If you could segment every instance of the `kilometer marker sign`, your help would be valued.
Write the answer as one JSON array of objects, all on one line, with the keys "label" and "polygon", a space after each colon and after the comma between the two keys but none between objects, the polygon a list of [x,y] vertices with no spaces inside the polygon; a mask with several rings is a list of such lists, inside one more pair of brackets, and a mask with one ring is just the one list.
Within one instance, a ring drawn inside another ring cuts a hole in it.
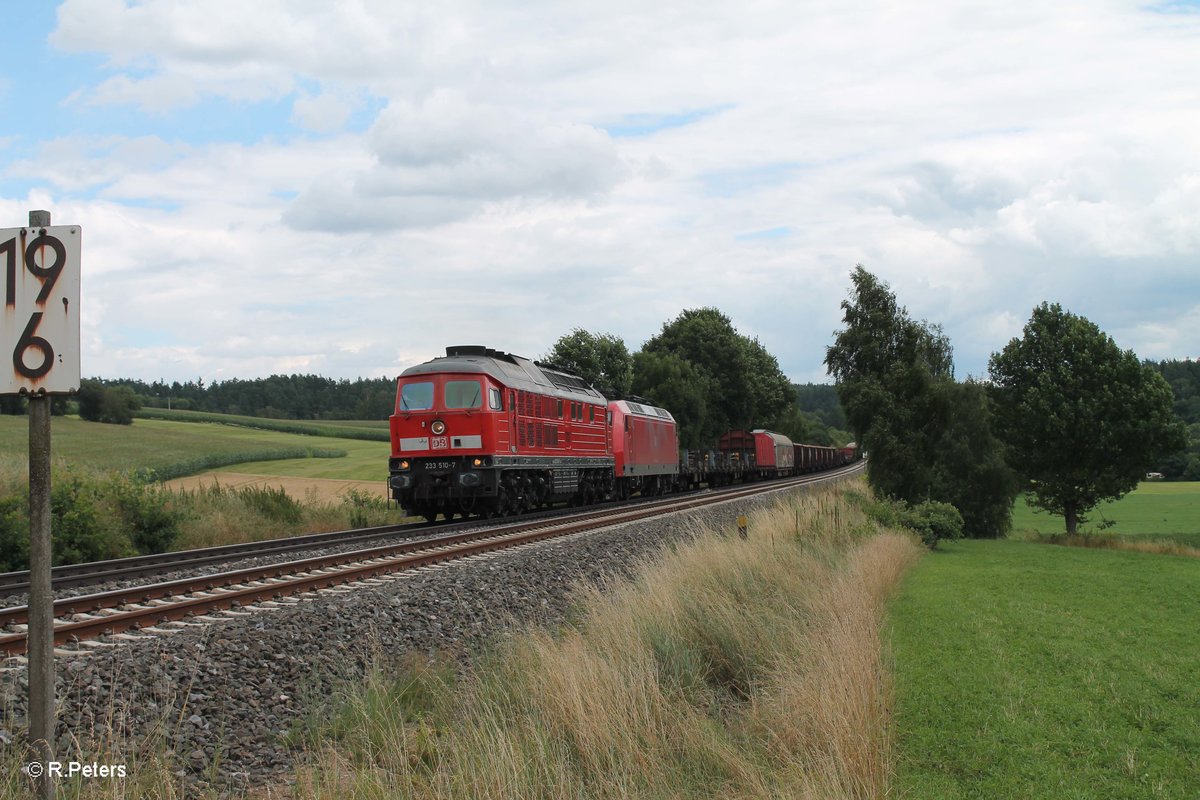
[{"label": "kilometer marker sign", "polygon": [[4,271],[3,318],[0,327],[0,394],[41,393],[57,394],[77,391],[80,383],[80,320],[79,315],[81,244],[81,227],[76,225],[0,229],[0,264]]}]

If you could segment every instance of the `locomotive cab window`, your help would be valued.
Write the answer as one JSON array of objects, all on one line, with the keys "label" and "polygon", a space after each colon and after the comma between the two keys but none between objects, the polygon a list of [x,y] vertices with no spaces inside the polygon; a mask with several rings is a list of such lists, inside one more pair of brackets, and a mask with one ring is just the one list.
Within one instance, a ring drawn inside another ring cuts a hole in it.
[{"label": "locomotive cab window", "polygon": [[434,391],[433,382],[421,382],[419,383],[410,383],[403,386],[401,390],[399,406],[401,411],[411,411],[428,410],[432,408]]},{"label": "locomotive cab window", "polygon": [[447,381],[444,388],[445,404],[446,409],[470,409],[479,408],[481,404],[481,386],[478,380],[461,380],[457,381]]},{"label": "locomotive cab window", "polygon": [[489,388],[489,407],[493,410],[503,410],[502,394],[499,388]]}]

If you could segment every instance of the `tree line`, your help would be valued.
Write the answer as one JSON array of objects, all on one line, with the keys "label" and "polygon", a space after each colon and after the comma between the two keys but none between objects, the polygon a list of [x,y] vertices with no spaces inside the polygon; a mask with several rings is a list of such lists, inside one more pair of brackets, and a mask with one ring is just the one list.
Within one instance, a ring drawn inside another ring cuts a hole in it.
[{"label": "tree line", "polygon": [[1187,445],[1185,449],[1172,454],[1161,460],[1156,469],[1168,480],[1200,481],[1200,361],[1186,359],[1147,363],[1159,372],[1170,386],[1174,396],[1174,413],[1187,427]]},{"label": "tree line", "polygon": [[1132,351],[1123,351],[1092,322],[1047,302],[1035,308],[1022,334],[989,358],[989,382],[955,380],[952,345],[937,324],[912,319],[887,285],[860,265],[852,273],[850,298],[842,303],[844,325],[825,354],[827,368],[836,380],[840,401],[852,431],[869,454],[868,480],[877,493],[905,504],[944,503],[959,509],[968,535],[993,538],[1008,533],[1014,498],[1023,491],[1033,505],[1063,517],[1068,533],[1074,533],[1097,503],[1129,493],[1153,466],[1177,455],[1186,444],[1185,425],[1175,416],[1176,396],[1159,368],[1140,362]]},{"label": "tree line", "polygon": [[714,307],[684,310],[632,354],[621,338],[609,333],[594,333],[578,328],[560,337],[540,362],[582,376],[610,398],[639,398],[670,411],[677,421],[680,445],[689,448],[711,447],[722,433],[732,428],[767,428],[784,434],[798,442],[827,445],[844,445],[849,436],[835,425],[843,420],[836,410],[837,402],[834,387],[796,386],[781,372],[777,360],[757,339],[740,334],[729,318]]},{"label": "tree line", "polygon": [[[394,378],[340,380],[313,375],[297,374],[245,380],[236,378],[207,384],[201,379],[184,382],[145,381],[125,378],[85,378],[76,399],[80,415],[86,420],[126,423],[132,420],[132,411],[142,407],[189,410],[294,420],[388,419],[394,408],[396,387]],[[25,414],[23,397],[6,397],[0,409],[5,413]],[[59,413],[67,413],[66,398],[60,398]]]}]

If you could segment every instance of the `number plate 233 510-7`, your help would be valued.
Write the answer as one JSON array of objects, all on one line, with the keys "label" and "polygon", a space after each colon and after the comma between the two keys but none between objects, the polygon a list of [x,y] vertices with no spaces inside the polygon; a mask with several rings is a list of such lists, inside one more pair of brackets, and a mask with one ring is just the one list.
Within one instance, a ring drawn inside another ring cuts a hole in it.
[{"label": "number plate 233 510-7", "polygon": [[430,461],[426,463],[426,470],[431,471],[449,471],[454,469],[456,465],[454,461]]}]

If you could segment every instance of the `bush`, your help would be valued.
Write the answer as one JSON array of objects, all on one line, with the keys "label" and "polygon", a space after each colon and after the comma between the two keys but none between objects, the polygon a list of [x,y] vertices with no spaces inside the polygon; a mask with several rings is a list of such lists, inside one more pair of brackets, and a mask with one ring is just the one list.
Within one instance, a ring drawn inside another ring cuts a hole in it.
[{"label": "bush", "polygon": [[351,488],[342,498],[343,505],[348,507],[350,513],[349,524],[351,528],[363,528],[381,524],[389,509],[387,501],[367,492]]},{"label": "bush", "polygon": [[248,486],[234,490],[247,507],[270,520],[293,524],[300,523],[304,516],[304,508],[282,488]]},{"label": "bush", "polygon": [[940,540],[947,539],[951,540],[962,538],[964,526],[962,515],[952,504],[933,501],[925,501],[914,507],[903,501],[893,500],[883,500],[867,504],[865,509],[869,516],[884,526],[894,528],[906,528],[918,534],[924,544],[934,550]]},{"label": "bush", "polygon": [[28,496],[14,495],[0,499],[0,573],[28,569],[29,555]]},{"label": "bush", "polygon": [[964,522],[962,516],[953,504],[931,501],[925,501],[910,510],[906,525],[919,533],[924,543],[933,550],[939,541],[959,539],[963,537]]},{"label": "bush", "polygon": [[51,526],[53,542],[53,560],[54,564],[79,563],[123,557],[136,554],[128,534],[122,530],[117,519],[105,505],[101,485],[78,478],[71,478],[54,484],[51,490]]},{"label": "bush", "polygon": [[143,554],[160,553],[170,550],[179,535],[183,514],[171,508],[169,502],[171,495],[163,489],[128,478],[120,478],[113,481],[113,493],[123,521],[138,552]]},{"label": "bush", "polygon": [[81,418],[87,421],[129,425],[133,423],[133,412],[140,408],[140,404],[132,390],[127,387],[107,387],[95,381],[83,380],[78,393],[79,414]]},{"label": "bush", "polygon": [[[54,564],[78,563],[170,550],[179,534],[184,514],[172,507],[173,494],[125,475],[94,473],[69,469],[56,469],[51,482],[51,527]],[[28,488],[8,485],[0,499],[0,572],[26,570],[29,566]]]}]

